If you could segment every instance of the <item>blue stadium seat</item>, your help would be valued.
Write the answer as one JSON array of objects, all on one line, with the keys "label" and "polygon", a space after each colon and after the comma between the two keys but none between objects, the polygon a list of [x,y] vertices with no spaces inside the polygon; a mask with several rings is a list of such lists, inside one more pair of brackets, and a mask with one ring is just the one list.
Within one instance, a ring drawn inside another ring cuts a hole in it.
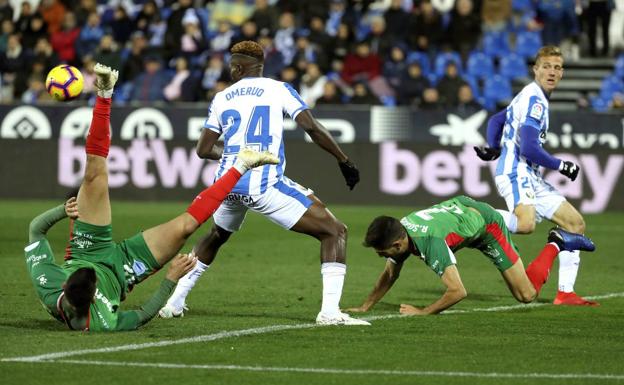
[{"label": "blue stadium seat", "polygon": [[516,11],[522,11],[523,13],[532,10],[534,7],[534,3],[533,5],[532,0],[512,0],[512,9]]},{"label": "blue stadium seat", "polygon": [[614,66],[614,74],[619,78],[623,80],[624,80],[624,53],[617,58],[617,59]]},{"label": "blue stadium seat", "polygon": [[467,62],[466,69],[466,73],[471,76],[481,79],[494,75],[494,64],[493,59],[489,56],[482,52],[474,52],[469,55]]},{"label": "blue stadium seat", "polygon": [[417,62],[419,63],[423,74],[428,75],[431,71],[430,61],[428,56],[426,53],[415,51],[408,54],[406,59],[408,64],[412,63]]},{"label": "blue stadium seat", "polygon": [[511,80],[523,78],[527,77],[528,73],[528,68],[526,62],[524,58],[518,54],[512,52],[505,56],[500,59],[499,66],[499,74]]},{"label": "blue stadium seat", "polygon": [[509,38],[507,32],[486,32],[483,36],[481,43],[482,43],[482,49],[484,53],[492,57],[501,57],[505,55],[511,51],[509,44]]},{"label": "blue stadium seat", "polygon": [[598,96],[591,99],[591,105],[594,111],[599,112],[604,112],[608,111],[609,107],[609,102],[599,96]]},{"label": "blue stadium seat", "polygon": [[600,97],[606,100],[611,100],[614,94],[619,92],[620,93],[624,93],[624,81],[616,76],[612,75],[605,78],[601,84]]},{"label": "blue stadium seat", "polygon": [[533,58],[541,47],[542,45],[542,41],[541,36],[539,32],[527,31],[522,31],[517,34],[515,51],[520,55],[526,58]]},{"label": "blue stadium seat", "polygon": [[461,57],[459,53],[452,51],[450,52],[445,52],[438,54],[435,60],[434,69],[436,76],[441,77],[444,75],[447,64],[451,61],[455,63],[457,67],[459,75],[463,72],[462,65]]},{"label": "blue stadium seat", "polygon": [[490,110],[496,108],[496,103],[508,101],[512,98],[512,91],[511,82],[505,77],[498,75],[493,76],[485,79],[484,81],[483,96],[485,99],[486,108]]}]

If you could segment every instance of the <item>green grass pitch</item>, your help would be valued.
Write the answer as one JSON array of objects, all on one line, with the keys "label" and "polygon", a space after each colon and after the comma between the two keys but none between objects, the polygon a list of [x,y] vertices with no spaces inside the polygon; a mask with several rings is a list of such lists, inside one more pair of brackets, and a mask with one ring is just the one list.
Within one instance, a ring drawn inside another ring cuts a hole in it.
[{"label": "green grass pitch", "polygon": [[[416,258],[409,259],[397,284],[367,317],[373,318],[371,327],[316,327],[312,324],[320,307],[321,285],[318,242],[303,235],[287,232],[256,214],[248,215],[243,231],[233,237],[187,299],[191,310],[184,318],[172,320],[155,319],[137,332],[102,334],[67,331],[40,307],[26,273],[23,254],[30,219],[56,202],[24,201],[0,201],[0,259],[2,270],[0,285],[0,384],[196,384],[599,384],[624,383],[624,272],[622,252],[624,245],[624,212],[586,216],[587,227],[598,248],[594,254],[583,253],[576,291],[585,296],[602,296],[600,308],[557,307],[550,305],[556,291],[557,263],[536,307],[520,307],[510,294],[496,269],[479,253],[467,249],[458,253],[458,267],[469,296],[452,309],[466,311],[412,318],[383,316],[397,314],[400,302],[426,306],[442,294],[443,287],[438,278]],[[400,217],[411,209],[403,207],[362,207],[332,206],[333,213],[349,226],[348,270],[341,303],[343,307],[360,305],[383,268],[384,261],[360,245],[366,226],[373,217],[383,213]],[[113,202],[114,236],[118,240],[166,220],[185,209],[185,203]],[[543,246],[548,224],[540,224],[533,235],[514,237],[526,266]],[[138,307],[155,289],[162,277],[162,272],[136,288],[124,304],[126,308]],[[49,234],[58,262],[62,258],[67,232],[67,222],[60,222]],[[59,352],[64,354],[23,362],[7,361],[6,358],[29,357]],[[209,229],[208,223],[183,248],[188,251],[199,235]]]}]

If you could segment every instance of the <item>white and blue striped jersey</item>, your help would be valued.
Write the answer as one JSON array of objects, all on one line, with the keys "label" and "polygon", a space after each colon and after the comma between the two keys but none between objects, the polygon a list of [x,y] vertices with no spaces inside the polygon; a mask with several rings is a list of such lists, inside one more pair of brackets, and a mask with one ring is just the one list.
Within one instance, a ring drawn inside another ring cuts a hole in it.
[{"label": "white and blue striped jersey", "polygon": [[249,146],[261,151],[267,150],[279,157],[280,163],[276,165],[267,165],[253,169],[242,177],[232,191],[234,193],[249,195],[263,194],[271,186],[281,180],[286,164],[283,140],[284,114],[288,114],[293,120],[302,111],[309,108],[290,84],[262,77],[248,77],[240,80],[216,95],[209,109],[209,114],[203,127],[224,135],[224,150],[215,178],[221,177],[234,163],[238,153],[242,148]]},{"label": "white and blue striped jersey", "polygon": [[501,140],[501,156],[498,162],[496,172],[496,176],[503,175],[507,175],[514,180],[518,174],[530,174],[541,175],[539,169],[539,165],[533,163],[520,154],[520,145],[521,141],[520,132],[520,127],[527,125],[539,131],[540,146],[545,142],[549,124],[548,111],[548,99],[544,92],[536,82],[532,82],[523,88],[510,103],[506,110],[506,119]]}]

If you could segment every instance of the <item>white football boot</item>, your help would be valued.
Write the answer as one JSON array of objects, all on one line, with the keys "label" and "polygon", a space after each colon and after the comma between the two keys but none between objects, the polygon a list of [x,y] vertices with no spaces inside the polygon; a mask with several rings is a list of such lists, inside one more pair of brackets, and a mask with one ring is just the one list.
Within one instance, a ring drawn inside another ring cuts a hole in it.
[{"label": "white football boot", "polygon": [[353,318],[348,314],[344,313],[328,314],[319,313],[316,319],[316,324],[321,325],[336,325],[359,326],[367,326],[371,325],[369,322],[361,319]]}]

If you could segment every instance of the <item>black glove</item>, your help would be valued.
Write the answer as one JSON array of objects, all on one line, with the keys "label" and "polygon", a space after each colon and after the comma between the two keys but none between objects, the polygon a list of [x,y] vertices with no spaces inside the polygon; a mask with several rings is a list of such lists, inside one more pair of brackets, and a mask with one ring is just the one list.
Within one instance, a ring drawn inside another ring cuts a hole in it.
[{"label": "black glove", "polygon": [[559,169],[559,172],[567,177],[572,181],[574,181],[577,177],[580,171],[580,167],[576,164],[570,161],[562,161],[561,165]]},{"label": "black glove", "polygon": [[339,166],[347,185],[349,186],[351,191],[360,180],[359,171],[355,164],[351,162],[348,158],[345,162],[339,162]]},{"label": "black glove", "polygon": [[473,147],[476,153],[479,158],[485,161],[491,161],[497,159],[500,155],[502,150],[498,149],[489,147],[481,147],[475,146]]}]

